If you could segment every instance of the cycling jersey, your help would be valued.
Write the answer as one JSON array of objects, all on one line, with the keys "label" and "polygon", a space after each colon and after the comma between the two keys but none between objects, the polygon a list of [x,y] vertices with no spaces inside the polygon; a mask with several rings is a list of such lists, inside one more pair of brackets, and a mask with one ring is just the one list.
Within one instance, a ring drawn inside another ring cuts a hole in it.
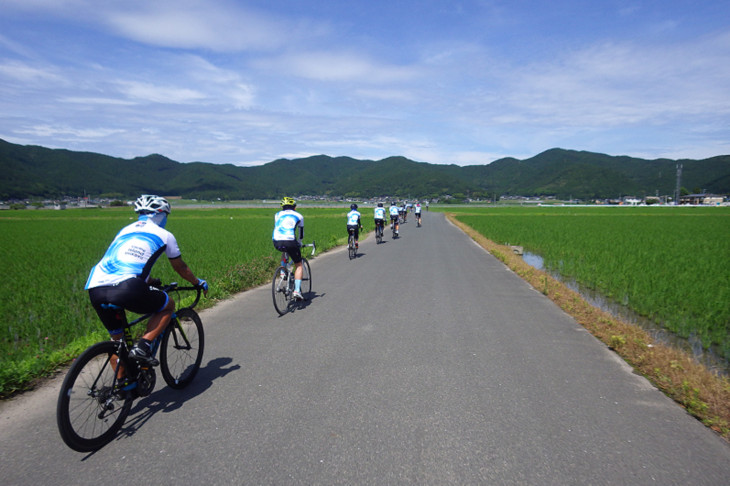
[{"label": "cycling jersey", "polygon": [[181,253],[175,238],[170,232],[162,228],[143,215],[138,221],[123,228],[116,236],[99,263],[92,270],[85,286],[87,290],[96,287],[114,285],[131,278],[136,277],[146,280],[150,273],[152,267],[163,252],[171,259],[180,257]]},{"label": "cycling jersey", "polygon": [[275,241],[291,241],[297,239],[296,232],[296,228],[299,227],[299,239],[303,239],[303,216],[299,213],[290,209],[277,212],[275,216],[275,226],[273,231],[272,238]]},{"label": "cycling jersey", "polygon": [[416,214],[420,214],[421,212],[421,207],[420,205],[416,205],[415,208],[415,212]]},{"label": "cycling jersey", "polygon": [[379,220],[377,219],[381,219],[381,220],[385,218],[385,208],[381,207],[376,207],[374,211],[374,219]]},{"label": "cycling jersey", "polygon": [[347,225],[350,226],[357,226],[360,224],[360,220],[361,214],[359,211],[355,210],[351,210],[347,215]]},{"label": "cycling jersey", "polygon": [[389,208],[389,212],[391,216],[398,216],[399,214],[399,208],[396,206],[394,205]]}]

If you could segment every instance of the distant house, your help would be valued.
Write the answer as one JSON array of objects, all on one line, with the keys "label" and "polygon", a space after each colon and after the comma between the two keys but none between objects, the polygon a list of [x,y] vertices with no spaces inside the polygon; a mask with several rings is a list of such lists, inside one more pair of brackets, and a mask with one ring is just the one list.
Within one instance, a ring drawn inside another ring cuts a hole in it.
[{"label": "distant house", "polygon": [[724,197],[721,195],[702,193],[700,194],[691,194],[680,196],[679,201],[680,205],[719,205],[724,201]]}]

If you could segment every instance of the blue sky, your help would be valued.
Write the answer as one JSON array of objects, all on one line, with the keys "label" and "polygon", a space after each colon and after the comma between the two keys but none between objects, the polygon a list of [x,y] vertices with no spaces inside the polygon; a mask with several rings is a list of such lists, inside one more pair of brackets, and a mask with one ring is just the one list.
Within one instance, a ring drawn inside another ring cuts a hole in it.
[{"label": "blue sky", "polygon": [[128,158],[157,152],[180,162],[197,161],[249,165],[319,154],[378,160],[394,154],[429,163],[486,164],[503,157],[527,158],[554,147],[649,158],[702,158],[730,153],[730,0],[556,0],[551,2],[518,0],[327,0],[127,0],[118,2],[93,0],[3,0],[0,21],[0,138],[15,143],[93,152]]}]

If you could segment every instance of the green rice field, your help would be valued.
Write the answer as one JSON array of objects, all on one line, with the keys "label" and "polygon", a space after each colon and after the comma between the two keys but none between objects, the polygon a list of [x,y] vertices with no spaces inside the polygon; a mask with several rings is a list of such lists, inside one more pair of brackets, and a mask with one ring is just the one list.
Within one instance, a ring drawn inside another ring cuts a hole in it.
[{"label": "green rice field", "polygon": [[576,282],[628,307],[682,337],[698,337],[704,346],[718,350],[726,359],[730,358],[730,208],[706,207],[577,207],[544,206],[528,207],[454,208],[455,217],[496,243],[522,246],[525,250],[542,256],[546,269]]},{"label": "green rice field", "polygon": [[[44,210],[6,211],[0,213],[0,267],[2,278],[0,297],[0,310],[4,321],[0,328],[0,397],[24,387],[34,378],[49,372],[76,356],[90,344],[108,337],[91,306],[84,288],[90,270],[99,260],[118,231],[137,217],[129,208],[113,209],[78,209],[59,211]],[[202,306],[268,281],[279,260],[279,254],[270,243],[276,209],[178,209],[174,207],[166,228],[175,234],[185,260],[197,275],[208,280],[211,286],[208,298],[201,302]],[[320,209],[299,207],[305,218],[305,243],[316,241],[318,253],[343,243],[346,236],[344,223],[347,208]],[[162,257],[153,270],[153,276],[166,282],[182,280]]]},{"label": "green rice field", "polygon": [[[450,209],[458,218],[497,243],[523,246],[526,250],[542,256],[548,269],[578,282],[628,306],[682,336],[698,336],[706,346],[716,346],[727,359],[730,354],[730,208],[591,207],[466,207]],[[75,357],[91,343],[108,338],[83,290],[90,268],[99,260],[118,230],[136,218],[129,208],[52,211],[5,211],[0,214],[0,269],[2,273],[0,308],[4,317],[0,332],[0,396],[6,396]],[[212,288],[203,306],[267,281],[279,260],[270,240],[275,209],[184,209],[174,207],[167,228],[176,235],[185,260],[198,276],[208,279]],[[299,208],[305,218],[305,242],[316,241],[318,253],[343,243],[346,208]],[[163,281],[180,280],[163,257],[152,273]]]}]

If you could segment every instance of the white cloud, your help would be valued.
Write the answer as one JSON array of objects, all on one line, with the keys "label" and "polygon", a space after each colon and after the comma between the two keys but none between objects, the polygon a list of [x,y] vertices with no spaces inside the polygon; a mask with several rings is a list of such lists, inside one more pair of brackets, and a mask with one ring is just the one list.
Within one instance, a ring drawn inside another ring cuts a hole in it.
[{"label": "white cloud", "polygon": [[64,82],[64,78],[60,75],[52,68],[45,66],[40,67],[31,65],[20,61],[7,61],[0,64],[0,75],[25,83],[45,82],[44,83],[52,82],[56,83],[60,82]]},{"label": "white cloud", "polygon": [[123,133],[124,130],[113,128],[84,128],[80,129],[67,126],[38,125],[24,129],[18,129],[16,133],[45,137],[57,137],[61,139],[69,139],[68,136],[72,140],[76,138],[91,139],[102,138],[116,134]]},{"label": "white cloud", "polygon": [[73,97],[62,97],[58,99],[58,102],[64,103],[77,104],[86,106],[93,105],[115,105],[122,106],[126,105],[128,106],[135,105],[136,102],[114,98],[90,97]]},{"label": "white cloud", "polygon": [[168,86],[155,85],[147,83],[132,81],[123,81],[118,83],[121,92],[133,100],[140,101],[145,101],[155,103],[178,104],[189,104],[206,99],[206,94],[193,89]]},{"label": "white cloud", "polygon": [[319,81],[350,82],[355,81],[364,85],[407,81],[417,76],[418,70],[411,67],[404,67],[372,60],[368,56],[349,52],[325,51],[311,51],[286,54],[282,56],[259,60],[253,63],[258,69],[272,69],[283,74]]}]

